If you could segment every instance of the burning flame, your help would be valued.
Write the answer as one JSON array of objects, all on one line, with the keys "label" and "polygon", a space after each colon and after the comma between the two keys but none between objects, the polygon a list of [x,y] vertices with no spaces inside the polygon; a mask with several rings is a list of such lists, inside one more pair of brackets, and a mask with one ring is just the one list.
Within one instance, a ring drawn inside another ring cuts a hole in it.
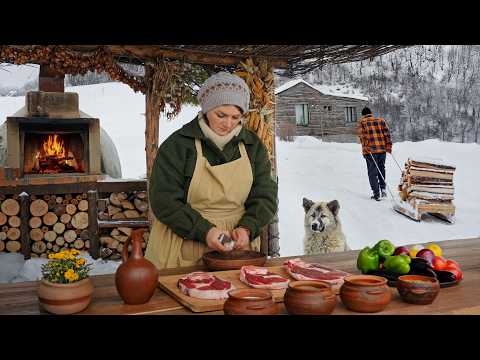
[{"label": "burning flame", "polygon": [[43,149],[46,155],[49,156],[65,157],[65,149],[63,140],[56,134],[52,135],[49,135],[47,140],[43,142]]}]

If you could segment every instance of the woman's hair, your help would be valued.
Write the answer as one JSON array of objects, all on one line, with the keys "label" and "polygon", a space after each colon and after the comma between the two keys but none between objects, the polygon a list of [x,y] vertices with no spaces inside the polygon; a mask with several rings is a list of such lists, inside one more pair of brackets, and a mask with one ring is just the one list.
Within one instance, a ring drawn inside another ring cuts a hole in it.
[{"label": "woman's hair", "polygon": [[369,115],[367,114],[372,114],[372,112],[368,107],[364,107],[362,110],[361,114],[363,115],[361,116]]}]

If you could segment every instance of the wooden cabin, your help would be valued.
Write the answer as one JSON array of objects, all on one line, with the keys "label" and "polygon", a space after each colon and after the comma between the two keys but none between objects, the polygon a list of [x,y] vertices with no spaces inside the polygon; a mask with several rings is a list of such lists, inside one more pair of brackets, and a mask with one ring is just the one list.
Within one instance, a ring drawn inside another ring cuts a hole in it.
[{"label": "wooden cabin", "polygon": [[320,138],[325,141],[350,142],[357,142],[356,125],[361,116],[361,110],[368,102],[368,98],[362,95],[343,90],[341,85],[333,86],[313,85],[301,79],[289,81],[276,88],[275,92],[276,102],[276,132],[281,138],[306,135]]}]

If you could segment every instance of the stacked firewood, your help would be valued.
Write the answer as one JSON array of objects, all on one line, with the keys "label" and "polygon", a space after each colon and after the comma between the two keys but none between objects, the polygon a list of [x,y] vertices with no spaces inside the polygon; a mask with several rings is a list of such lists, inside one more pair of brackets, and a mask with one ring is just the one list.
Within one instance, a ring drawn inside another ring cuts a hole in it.
[{"label": "stacked firewood", "polygon": [[88,208],[89,206],[86,193],[79,194],[49,195],[36,196],[32,195],[29,209],[31,216],[28,221],[29,227],[29,236],[31,240],[31,257],[46,257],[50,253],[69,248],[74,248],[78,250],[85,250],[90,248],[90,244],[88,228]]},{"label": "stacked firewood", "polygon": [[406,201],[419,212],[434,213],[443,215],[449,218],[455,214],[455,205],[453,204],[454,196],[454,189],[453,178],[456,167],[437,161],[421,159],[408,159],[405,166],[399,186],[400,196],[402,200]]},{"label": "stacked firewood", "polygon": [[0,252],[4,251],[11,252],[19,252],[21,249],[20,234],[20,228],[21,220],[19,216],[20,210],[20,205],[18,195],[14,195],[8,199],[4,194],[0,194]]},{"label": "stacked firewood", "polygon": [[129,193],[124,192],[116,193],[111,193],[109,197],[105,208],[99,208],[100,211],[98,215],[99,220],[118,220],[148,217],[148,206],[147,191],[134,191]]},{"label": "stacked firewood", "polygon": [[[126,242],[131,238],[131,234],[134,229],[130,227],[118,227],[111,230],[104,229],[100,237],[101,251],[101,257],[104,259],[113,260],[117,260],[121,258],[121,255]],[[149,229],[146,227],[143,236],[142,248],[145,250],[148,242],[149,233]],[[130,252],[132,248],[131,242],[128,246],[128,251]]]}]

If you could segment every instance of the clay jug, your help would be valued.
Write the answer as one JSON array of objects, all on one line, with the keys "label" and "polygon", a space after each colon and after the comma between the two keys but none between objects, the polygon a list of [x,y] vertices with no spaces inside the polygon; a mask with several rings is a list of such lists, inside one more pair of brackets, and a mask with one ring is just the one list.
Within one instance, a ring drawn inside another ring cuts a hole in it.
[{"label": "clay jug", "polygon": [[227,315],[278,315],[279,309],[273,298],[272,294],[269,290],[263,289],[236,289],[229,292],[229,297],[224,304],[224,313]]},{"label": "clay jug", "polygon": [[331,314],[336,306],[336,296],[332,290],[331,284],[319,281],[291,281],[284,295],[284,304],[289,314],[300,315],[326,315]]},{"label": "clay jug", "polygon": [[344,282],[340,290],[340,297],[345,306],[352,311],[370,313],[382,311],[391,302],[391,291],[387,284],[387,279],[383,277],[368,275],[352,275],[344,278]]},{"label": "clay jug", "polygon": [[135,229],[131,235],[132,249],[130,257],[128,259],[128,246],[130,242],[130,238],[125,242],[122,253],[122,263],[118,268],[115,275],[115,281],[117,290],[123,301],[127,304],[143,304],[148,302],[152,297],[157,285],[158,271],[152,263],[144,258],[141,245],[142,241],[143,229]]}]

